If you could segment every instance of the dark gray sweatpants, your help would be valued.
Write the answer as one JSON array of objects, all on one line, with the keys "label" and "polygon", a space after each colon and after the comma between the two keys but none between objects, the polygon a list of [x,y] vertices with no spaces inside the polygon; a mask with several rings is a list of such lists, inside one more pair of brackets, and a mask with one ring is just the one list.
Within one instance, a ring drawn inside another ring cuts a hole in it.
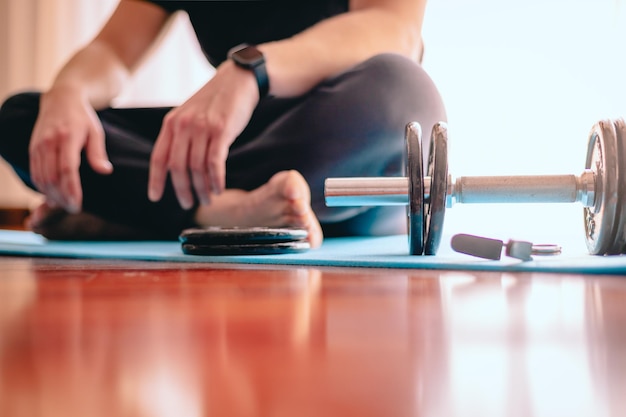
[{"label": "dark gray sweatpants", "polygon": [[[407,122],[418,121],[423,127],[425,149],[433,124],[446,118],[442,100],[432,80],[419,65],[399,55],[383,53],[323,83],[304,96],[292,99],[266,98],[260,102],[248,126],[231,146],[226,169],[226,188],[252,190],[267,182],[275,172],[294,168],[303,175],[311,187],[313,209],[321,223],[326,236],[401,234],[406,230],[406,213],[403,207],[361,207],[329,208],[324,205],[324,180],[329,177],[374,176],[404,176],[402,169],[405,156],[404,130]],[[147,197],[147,188],[150,154],[168,108],[110,108],[98,112],[106,137],[106,148],[114,169],[112,175],[99,175],[92,170],[83,155],[80,172],[83,189],[83,210],[108,220],[155,232],[160,238],[175,239],[182,229],[193,226],[193,213],[196,209],[184,210],[179,206],[169,180],[162,201],[153,204]],[[28,145],[39,107],[39,93],[21,93],[7,99],[0,110],[0,154],[13,168],[26,185],[34,188],[29,175]]]}]

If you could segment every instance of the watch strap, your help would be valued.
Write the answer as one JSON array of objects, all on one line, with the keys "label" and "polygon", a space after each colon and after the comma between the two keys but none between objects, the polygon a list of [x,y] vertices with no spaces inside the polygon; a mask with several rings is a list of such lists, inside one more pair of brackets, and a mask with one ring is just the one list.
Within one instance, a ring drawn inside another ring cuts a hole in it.
[{"label": "watch strap", "polygon": [[[232,59],[235,64],[242,68],[251,70],[255,76],[257,83],[260,98],[264,98],[269,92],[269,79],[263,54],[256,46],[247,44],[242,44],[231,49],[228,54],[228,57]],[[242,52],[246,55],[251,52],[255,55],[257,59],[249,60],[240,56]]]},{"label": "watch strap", "polygon": [[269,89],[269,79],[264,59],[262,62],[252,68],[252,70],[256,78],[259,91],[260,98],[263,98],[268,95]]}]

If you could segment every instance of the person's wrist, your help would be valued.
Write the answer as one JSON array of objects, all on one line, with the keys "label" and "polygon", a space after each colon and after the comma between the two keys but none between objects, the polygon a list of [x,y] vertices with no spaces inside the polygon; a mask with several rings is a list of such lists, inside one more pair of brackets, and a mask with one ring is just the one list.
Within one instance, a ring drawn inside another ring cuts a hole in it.
[{"label": "person's wrist", "polygon": [[86,98],[84,92],[79,86],[71,84],[57,84],[59,85],[54,85],[48,90],[44,92],[41,96],[42,104],[47,101],[64,100],[70,98],[78,99],[82,101]]},{"label": "person's wrist", "polygon": [[262,51],[254,45],[242,44],[230,49],[228,53],[228,59],[234,62],[236,66],[252,73],[255,77],[259,93],[260,100],[269,94],[269,79],[266,68],[265,57]]},{"label": "person's wrist", "polygon": [[252,72],[240,67],[230,60],[227,60],[218,67],[218,72],[227,72],[235,75],[235,77],[237,88],[243,88],[247,90],[252,94],[256,95],[255,99],[261,99],[260,94],[257,83],[256,78]]}]

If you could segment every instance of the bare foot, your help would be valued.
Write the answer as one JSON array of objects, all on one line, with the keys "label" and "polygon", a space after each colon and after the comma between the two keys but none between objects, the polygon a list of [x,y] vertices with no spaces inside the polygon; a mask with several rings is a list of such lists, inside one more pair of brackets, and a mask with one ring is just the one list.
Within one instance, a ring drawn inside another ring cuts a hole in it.
[{"label": "bare foot", "polygon": [[154,239],[154,236],[150,236],[146,233],[130,227],[106,221],[95,215],[83,212],[72,214],[60,208],[52,208],[45,202],[37,207],[26,220],[25,224],[26,228],[47,238],[53,240],[133,240]]},{"label": "bare foot", "polygon": [[227,189],[220,195],[212,198],[212,202],[208,205],[200,206],[196,213],[195,222],[202,226],[245,227],[267,226],[272,227],[298,227],[305,228],[309,235],[308,239],[312,247],[319,247],[323,239],[322,229],[310,205],[310,189],[305,179],[296,170],[278,172],[265,184],[250,192],[241,190]]}]

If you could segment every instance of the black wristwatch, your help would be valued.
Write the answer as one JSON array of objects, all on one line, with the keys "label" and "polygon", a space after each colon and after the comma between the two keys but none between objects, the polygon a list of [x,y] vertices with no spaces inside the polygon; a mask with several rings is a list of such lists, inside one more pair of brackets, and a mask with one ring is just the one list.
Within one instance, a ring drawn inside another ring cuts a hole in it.
[{"label": "black wristwatch", "polygon": [[242,68],[250,70],[253,72],[256,78],[260,96],[261,99],[269,93],[269,80],[265,64],[265,59],[263,53],[253,45],[245,44],[241,44],[229,50],[228,54],[228,58],[233,60],[233,62]]}]

